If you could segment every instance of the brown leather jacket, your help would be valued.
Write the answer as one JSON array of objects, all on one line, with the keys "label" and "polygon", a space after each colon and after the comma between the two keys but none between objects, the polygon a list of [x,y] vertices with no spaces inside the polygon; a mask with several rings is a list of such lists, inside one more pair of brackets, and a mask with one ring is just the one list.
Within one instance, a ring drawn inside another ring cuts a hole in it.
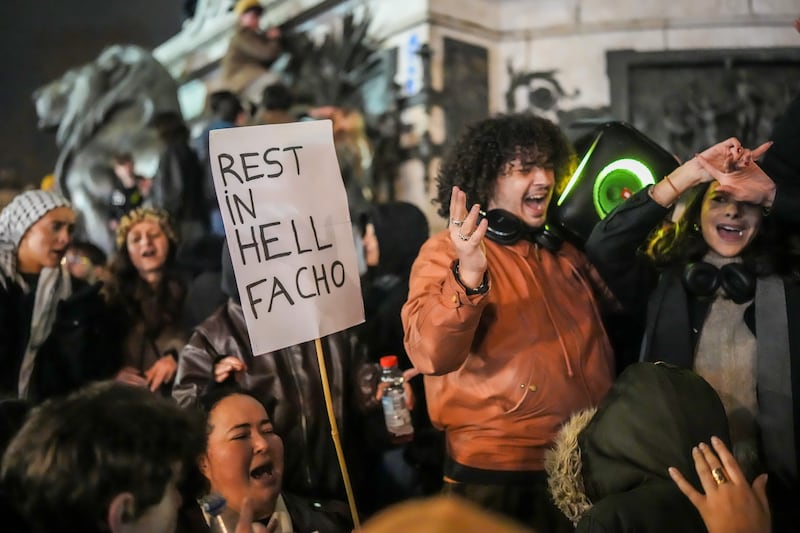
[{"label": "brown leather jacket", "polygon": [[465,466],[495,471],[534,471],[543,469],[543,457],[562,424],[573,412],[596,405],[610,388],[614,374],[613,353],[602,323],[594,293],[600,281],[583,254],[567,243],[555,255],[525,240],[506,247],[485,239],[490,289],[486,294],[467,296],[451,269],[457,256],[447,230],[434,235],[422,248],[411,272],[409,298],[402,311],[407,353],[414,364],[425,375],[428,406],[433,424],[445,430],[450,458]]},{"label": "brown leather jacket", "polygon": [[[251,353],[250,342],[241,306],[230,299],[198,327],[181,353],[172,395],[182,407],[193,405],[212,383],[214,363],[227,355],[243,360],[248,370],[237,377],[238,384],[260,397],[266,406],[276,431],[283,439],[285,451],[284,489],[299,495],[345,500],[345,495],[325,406],[317,357],[313,340],[255,357]],[[349,423],[355,423],[358,390],[355,384],[358,367],[348,333],[341,332],[323,338],[322,343],[337,422],[346,453],[353,437]],[[350,454],[347,459],[352,478],[358,468]]]}]

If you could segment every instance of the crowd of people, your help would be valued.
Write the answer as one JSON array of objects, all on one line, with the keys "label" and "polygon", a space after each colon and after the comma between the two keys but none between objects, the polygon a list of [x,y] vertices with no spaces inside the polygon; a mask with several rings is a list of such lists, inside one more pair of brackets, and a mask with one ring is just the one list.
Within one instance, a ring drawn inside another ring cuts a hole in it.
[{"label": "crowd of people", "polygon": [[[6,531],[350,532],[364,519],[363,531],[428,530],[568,532],[800,532],[800,340],[793,319],[800,314],[800,150],[800,96],[790,105],[768,142],[755,148],[732,138],[704,148],[658,182],[633,194],[597,225],[586,243],[567,238],[549,225],[554,200],[576,168],[577,155],[559,126],[532,114],[500,115],[473,123],[456,139],[438,171],[435,202],[448,227],[432,235],[423,211],[410,203],[376,201],[364,187],[369,161],[357,110],[296,108],[291,91],[269,69],[280,52],[280,30],[260,31],[263,9],[257,0],[239,0],[234,8],[240,23],[221,68],[231,83],[209,96],[207,125],[195,140],[179,115],[156,117],[164,151],[155,176],[137,176],[132,155],[119,151],[107,163],[118,181],[108,202],[109,228],[117,247],[110,253],[72,235],[80,216],[56,189],[20,192],[0,213],[0,500]],[[360,264],[366,323],[319,339],[348,478],[344,477],[326,408],[320,364],[314,340],[258,355],[253,352],[210,172],[208,136],[213,129],[314,119],[331,117],[347,190]],[[378,359],[385,355],[397,355],[415,430],[411,443],[391,440],[381,413]],[[638,363],[621,359],[610,332],[621,315],[642,340]],[[360,515],[354,516],[349,479]]]}]

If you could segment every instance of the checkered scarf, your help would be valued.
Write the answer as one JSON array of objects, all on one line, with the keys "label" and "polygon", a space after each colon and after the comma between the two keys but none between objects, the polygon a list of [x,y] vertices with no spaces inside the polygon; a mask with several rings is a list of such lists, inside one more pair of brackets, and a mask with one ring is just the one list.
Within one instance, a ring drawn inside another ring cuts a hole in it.
[{"label": "checkered scarf", "polygon": [[27,291],[27,285],[17,271],[17,249],[25,233],[40,219],[48,212],[59,207],[70,207],[69,200],[54,192],[39,190],[31,190],[18,195],[0,212],[0,283],[5,288],[9,280],[19,284]]},{"label": "checkered scarf", "polygon": [[[51,191],[31,190],[16,196],[0,213],[0,284],[5,290],[9,283],[19,284],[25,293],[31,291],[27,283],[17,270],[17,253],[19,245],[27,231],[40,219],[50,211],[59,207],[70,207],[70,203],[62,196]],[[55,321],[58,301],[65,299],[71,294],[71,281],[66,267],[61,266],[54,268],[45,268],[41,271],[37,285],[28,341],[24,354],[18,379],[18,392],[20,397],[26,397],[38,349],[48,337]]]}]

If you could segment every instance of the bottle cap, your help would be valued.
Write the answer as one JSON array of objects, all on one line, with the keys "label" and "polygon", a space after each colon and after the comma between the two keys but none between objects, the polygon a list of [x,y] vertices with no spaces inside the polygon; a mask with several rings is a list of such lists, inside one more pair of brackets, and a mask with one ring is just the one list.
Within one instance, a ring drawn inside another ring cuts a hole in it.
[{"label": "bottle cap", "polygon": [[224,509],[226,505],[226,499],[217,493],[211,493],[202,498],[199,503],[202,509],[208,514],[212,516],[218,516]]},{"label": "bottle cap", "polygon": [[380,366],[383,368],[390,368],[397,365],[397,356],[393,355],[387,355],[380,358]]}]

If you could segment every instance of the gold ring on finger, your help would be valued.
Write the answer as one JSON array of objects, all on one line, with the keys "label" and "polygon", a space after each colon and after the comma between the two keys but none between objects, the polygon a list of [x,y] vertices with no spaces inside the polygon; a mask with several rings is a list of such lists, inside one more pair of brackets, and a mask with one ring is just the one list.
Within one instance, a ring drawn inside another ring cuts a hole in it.
[{"label": "gold ring on finger", "polygon": [[728,482],[724,469],[721,467],[717,467],[711,470],[711,474],[718,486]]}]

